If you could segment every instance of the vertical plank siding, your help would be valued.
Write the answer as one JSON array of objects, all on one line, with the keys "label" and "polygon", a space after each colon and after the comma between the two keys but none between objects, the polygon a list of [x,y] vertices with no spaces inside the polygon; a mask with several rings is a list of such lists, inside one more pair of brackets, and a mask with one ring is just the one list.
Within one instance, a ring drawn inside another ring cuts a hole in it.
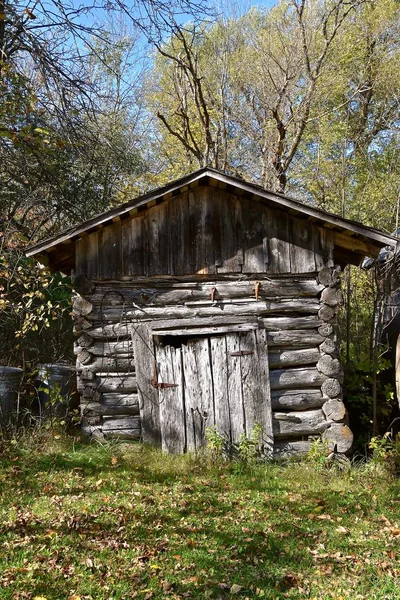
[{"label": "vertical plank siding", "polygon": [[315,273],[325,266],[333,266],[333,233],[315,226],[310,222],[264,206],[249,198],[239,198],[224,191],[206,186],[195,188],[149,208],[146,212],[135,215],[122,223],[116,222],[86,236],[77,242],[76,272],[92,279],[109,280],[124,277],[203,274],[258,273]]}]

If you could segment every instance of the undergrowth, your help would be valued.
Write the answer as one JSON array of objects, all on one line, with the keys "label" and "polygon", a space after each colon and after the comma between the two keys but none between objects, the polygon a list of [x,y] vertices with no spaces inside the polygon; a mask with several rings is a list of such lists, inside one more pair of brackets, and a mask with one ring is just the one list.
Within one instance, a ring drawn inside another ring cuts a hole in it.
[{"label": "undergrowth", "polygon": [[32,600],[37,597],[52,600],[94,600],[210,598],[317,599],[400,599],[400,483],[391,469],[378,468],[386,459],[343,470],[324,467],[317,451],[305,461],[261,464],[253,460],[251,451],[248,461],[225,461],[206,455],[168,456],[154,449],[121,443],[86,444],[75,438],[49,432],[37,443],[21,439],[3,446],[0,465],[0,596],[2,600]]}]

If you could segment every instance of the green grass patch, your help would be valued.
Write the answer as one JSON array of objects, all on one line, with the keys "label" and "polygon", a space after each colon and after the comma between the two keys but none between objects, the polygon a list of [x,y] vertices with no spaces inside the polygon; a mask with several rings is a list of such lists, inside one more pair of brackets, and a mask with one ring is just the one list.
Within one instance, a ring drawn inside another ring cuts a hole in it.
[{"label": "green grass patch", "polygon": [[252,465],[211,461],[204,456],[171,457],[138,445],[88,445],[62,437],[38,446],[8,447],[0,456],[0,599],[5,600],[44,598],[48,600],[102,600],[183,598],[346,599],[400,599],[400,482],[382,469],[366,465],[340,473],[307,463]]}]

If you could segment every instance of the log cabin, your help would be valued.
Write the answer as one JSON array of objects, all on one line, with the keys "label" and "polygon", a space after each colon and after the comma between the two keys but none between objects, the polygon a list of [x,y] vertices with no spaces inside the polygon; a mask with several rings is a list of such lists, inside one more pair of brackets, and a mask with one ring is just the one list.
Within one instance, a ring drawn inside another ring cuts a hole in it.
[{"label": "log cabin", "polygon": [[353,442],[342,394],[343,378],[336,331],[336,315],[341,304],[340,271],[348,264],[358,265],[366,255],[376,257],[382,247],[397,244],[391,236],[207,167],[100,215],[30,248],[27,253],[53,270],[71,274],[76,295],[73,304],[77,382],[81,398],[82,427],[86,435],[138,440],[177,453],[196,451],[204,445],[207,428],[216,430],[233,449],[244,436],[251,437],[256,427],[261,432],[260,447],[265,455],[306,451],[313,439],[321,437],[339,452],[348,453]]}]

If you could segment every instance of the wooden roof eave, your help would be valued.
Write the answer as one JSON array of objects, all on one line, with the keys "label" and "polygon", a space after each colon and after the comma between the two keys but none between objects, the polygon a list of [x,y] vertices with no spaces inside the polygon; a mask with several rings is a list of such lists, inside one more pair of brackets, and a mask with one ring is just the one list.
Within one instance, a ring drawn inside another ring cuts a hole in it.
[{"label": "wooden roof eave", "polygon": [[[216,187],[231,188],[242,194],[250,195],[254,200],[280,210],[284,210],[302,218],[306,218],[312,221],[315,225],[327,228],[334,232],[335,244],[348,250],[364,256],[369,255],[375,257],[383,246],[395,246],[399,240],[375,229],[304,204],[282,194],[269,192],[258,186],[232,177],[210,168],[204,168],[164,187],[144,195],[133,201],[99,215],[52,238],[43,241],[33,246],[26,251],[27,256],[35,256],[38,260],[40,255],[51,253],[58,245],[76,241],[82,236],[101,228],[124,216],[133,216],[155,204],[170,198],[175,194],[197,184],[202,179]],[[348,240],[356,240],[355,244]]]}]

